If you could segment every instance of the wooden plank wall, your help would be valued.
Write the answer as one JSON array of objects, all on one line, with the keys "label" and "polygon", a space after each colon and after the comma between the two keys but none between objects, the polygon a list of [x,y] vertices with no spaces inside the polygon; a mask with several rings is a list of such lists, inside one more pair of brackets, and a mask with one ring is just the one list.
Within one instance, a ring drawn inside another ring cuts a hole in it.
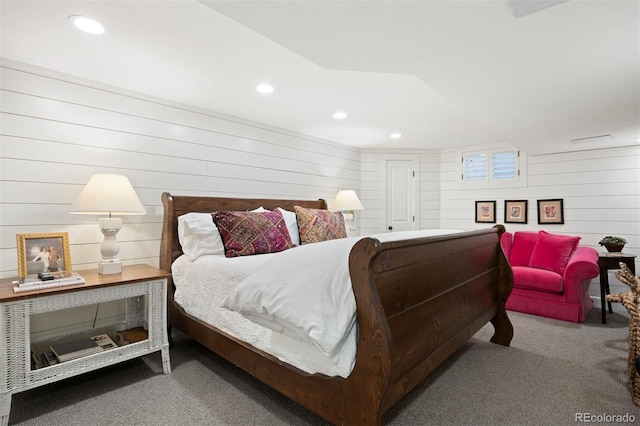
[{"label": "wooden plank wall", "polygon": [[[478,200],[497,200],[497,223],[504,223],[504,200],[528,200],[528,225],[505,224],[508,231],[545,229],[549,232],[582,236],[580,244],[604,251],[597,243],[605,235],[622,235],[629,241],[624,251],[640,256],[640,146],[631,146],[532,156],[527,156],[526,171],[527,184],[523,187],[470,189],[459,181],[459,164],[460,158],[458,150],[443,150],[441,165],[441,196],[440,225],[444,228],[476,229],[487,225],[475,223],[474,202]],[[565,221],[563,225],[537,225],[537,200],[563,198]],[[611,292],[627,292],[627,287],[617,281],[612,270],[610,274]],[[599,281],[596,277],[592,282],[589,294],[599,303]],[[636,260],[636,269],[640,271],[640,263]],[[624,310],[618,303],[617,309]]]},{"label": "wooden plank wall", "polygon": [[128,176],[147,211],[145,216],[123,216],[123,228],[118,235],[121,259],[126,263],[146,263],[157,266],[162,214],[160,194],[164,191],[180,194],[266,198],[326,199],[330,203],[341,188],[360,189],[360,155],[359,150],[309,138],[286,131],[159,99],[3,59],[0,70],[1,93],[0,190],[0,277],[14,277],[17,273],[16,234],[48,232],[69,232],[73,269],[80,270],[96,267],[102,235],[97,228],[98,216],[68,215],[69,207],[93,173],[120,173]]},{"label": "wooden plank wall", "polygon": [[[624,251],[640,256],[640,159],[640,146],[630,146],[524,157],[522,184],[508,186],[466,185],[460,181],[460,149],[455,148],[438,151],[362,151],[362,171],[361,196],[365,209],[360,213],[361,234],[384,232],[385,163],[387,159],[419,158],[420,228],[448,228],[468,230],[482,228],[488,225],[475,223],[475,200],[495,200],[497,204],[497,223],[504,223],[504,200],[528,200],[528,221],[526,225],[506,224],[508,231],[545,229],[550,232],[582,236],[581,244],[603,251],[597,243],[604,235],[622,235],[629,241]],[[537,225],[537,199],[563,198],[564,202],[565,225]],[[628,289],[616,280],[612,271],[609,276],[613,292],[623,292]],[[512,145],[504,143],[469,147],[469,151],[507,147]],[[599,281],[595,278],[589,292],[599,305]],[[636,263],[636,269],[640,271],[640,258]]]}]

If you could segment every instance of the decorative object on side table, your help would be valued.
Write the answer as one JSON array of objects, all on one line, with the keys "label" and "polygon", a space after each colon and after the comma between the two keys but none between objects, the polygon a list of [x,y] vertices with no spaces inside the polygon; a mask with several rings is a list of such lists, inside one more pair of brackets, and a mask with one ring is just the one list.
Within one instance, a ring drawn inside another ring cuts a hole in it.
[{"label": "decorative object on side table", "polygon": [[608,252],[622,252],[623,247],[628,242],[624,238],[617,236],[606,236],[600,240],[598,244],[605,247]]},{"label": "decorative object on side table", "polygon": [[618,280],[630,287],[629,292],[607,295],[608,302],[617,302],[622,304],[626,308],[630,315],[629,322],[629,350],[628,361],[629,385],[631,391],[634,404],[640,407],[640,373],[638,370],[638,361],[640,357],[640,277],[636,276],[627,265],[621,262],[620,265],[621,270],[616,272],[615,275]]},{"label": "decorative object on side table", "polygon": [[30,275],[34,276],[41,272],[51,273],[60,272],[71,273],[71,262],[68,237],[66,232],[60,233],[49,233],[17,234],[18,272],[18,276],[21,280]]},{"label": "decorative object on side table", "polygon": [[99,225],[100,229],[104,235],[104,239],[100,249],[102,256],[98,264],[99,273],[104,275],[120,273],[122,269],[122,263],[118,257],[119,251],[116,235],[122,226],[121,219],[112,217],[112,215],[141,215],[147,213],[129,180],[126,176],[113,174],[97,174],[92,176],[74,203],[69,213],[76,214],[88,214],[95,215],[108,214],[109,218],[99,218]]}]

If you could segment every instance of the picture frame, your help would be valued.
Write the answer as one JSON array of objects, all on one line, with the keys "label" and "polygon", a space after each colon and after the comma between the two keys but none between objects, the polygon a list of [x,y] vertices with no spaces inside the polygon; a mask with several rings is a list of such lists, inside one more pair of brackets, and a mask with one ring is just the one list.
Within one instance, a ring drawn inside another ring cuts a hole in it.
[{"label": "picture frame", "polygon": [[512,223],[527,224],[528,204],[528,200],[505,200],[504,209],[504,223]]},{"label": "picture frame", "polygon": [[496,201],[475,201],[475,223],[496,223]]},{"label": "picture frame", "polygon": [[[71,272],[71,259],[69,246],[68,233],[62,232],[60,233],[45,233],[17,234],[18,276],[21,279],[31,275],[35,275],[41,272],[49,272],[55,275],[65,275]],[[55,256],[55,267],[52,261]]]},{"label": "picture frame", "polygon": [[537,200],[538,224],[564,224],[563,199],[544,199],[542,200]]}]

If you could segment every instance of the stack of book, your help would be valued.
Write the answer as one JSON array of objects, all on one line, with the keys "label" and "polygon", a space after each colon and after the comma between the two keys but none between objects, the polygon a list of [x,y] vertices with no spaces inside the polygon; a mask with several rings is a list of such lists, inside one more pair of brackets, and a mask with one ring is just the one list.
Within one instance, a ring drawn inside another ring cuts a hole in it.
[{"label": "stack of book", "polygon": [[40,279],[36,276],[29,276],[13,282],[14,286],[13,288],[15,293],[62,286],[82,284],[86,282],[82,276],[75,272],[69,273],[60,272],[53,274],[53,279],[45,280]]},{"label": "stack of book", "polygon": [[90,337],[83,338],[68,342],[54,344],[49,347],[59,362],[64,362],[79,358],[88,355],[94,354],[103,351],[102,347],[97,345]]},{"label": "stack of book", "polygon": [[51,358],[58,362],[65,362],[118,347],[106,333],[91,337],[83,337],[72,341],[53,344],[50,346],[51,352],[44,352],[42,356],[44,365],[51,365],[55,363]]}]

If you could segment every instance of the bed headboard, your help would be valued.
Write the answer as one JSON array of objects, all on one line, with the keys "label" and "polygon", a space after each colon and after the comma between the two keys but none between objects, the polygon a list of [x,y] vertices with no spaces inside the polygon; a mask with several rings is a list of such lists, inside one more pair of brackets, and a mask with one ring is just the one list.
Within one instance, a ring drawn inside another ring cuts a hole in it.
[{"label": "bed headboard", "polygon": [[280,207],[286,210],[293,211],[295,205],[308,208],[327,209],[327,204],[324,199],[312,200],[289,200],[267,199],[235,198],[192,196],[176,196],[164,191],[162,195],[162,201],[164,208],[164,213],[160,252],[160,268],[170,272],[172,262],[183,253],[177,236],[177,218],[182,215],[191,212],[240,211],[251,210],[261,206],[271,210]]}]

